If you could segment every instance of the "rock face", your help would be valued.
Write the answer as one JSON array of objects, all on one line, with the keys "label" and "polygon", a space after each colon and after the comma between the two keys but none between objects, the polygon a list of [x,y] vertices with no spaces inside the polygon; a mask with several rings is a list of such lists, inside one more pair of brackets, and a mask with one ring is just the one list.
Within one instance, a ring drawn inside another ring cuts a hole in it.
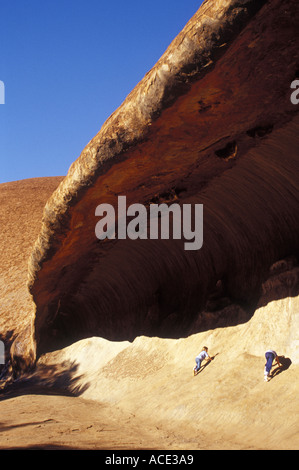
[{"label": "rock face", "polygon": [[[212,301],[216,310],[225,305],[238,305],[249,316],[257,305],[263,284],[269,276],[271,265],[282,259],[298,259],[299,233],[298,207],[299,125],[298,107],[291,103],[291,83],[299,74],[298,26],[299,12],[296,0],[253,1],[211,0],[205,2],[156,64],[103,126],[72,165],[67,175],[45,205],[42,228],[30,257],[28,286],[36,307],[34,325],[37,355],[89,336],[99,336],[118,341],[131,340],[139,335],[179,337],[205,328],[205,312]],[[147,207],[153,203],[204,204],[204,241],[201,250],[184,251],[183,240],[98,240],[95,235],[95,209],[99,204],[108,203],[116,207],[119,195],[127,196],[127,204],[140,203]],[[295,295],[296,287],[282,295]]]},{"label": "rock face", "polygon": [[33,339],[34,327],[34,304],[27,288],[28,259],[35,241],[40,231],[43,209],[47,200],[64,177],[54,177],[50,178],[35,178],[0,184],[0,224],[1,228],[0,247],[1,264],[0,269],[0,338],[5,344],[6,359],[8,360],[10,347],[18,335],[19,337],[15,345],[13,357],[20,363],[35,356],[35,348]]}]

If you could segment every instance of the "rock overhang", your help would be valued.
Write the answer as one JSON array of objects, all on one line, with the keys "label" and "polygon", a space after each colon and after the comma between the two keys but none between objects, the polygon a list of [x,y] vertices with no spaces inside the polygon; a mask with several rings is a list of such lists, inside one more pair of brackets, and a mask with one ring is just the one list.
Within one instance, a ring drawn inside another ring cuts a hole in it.
[{"label": "rock overhang", "polygon": [[[29,288],[36,306],[34,330],[38,354],[87,336],[97,335],[116,340],[132,339],[141,334],[179,337],[192,329],[192,324],[220,282],[225,296],[252,309],[272,263],[286,256],[298,254],[298,125],[297,107],[290,102],[290,85],[298,70],[299,56],[296,43],[298,18],[298,9],[295,1],[215,1],[205,2],[156,64],[103,126],[72,165],[67,176],[45,206],[42,228],[29,262]],[[197,252],[185,252],[182,240],[97,240],[95,233],[95,208],[102,203],[117,204],[118,195],[126,195],[128,203],[140,203],[148,206],[154,202],[199,203],[204,205],[204,245]]]}]

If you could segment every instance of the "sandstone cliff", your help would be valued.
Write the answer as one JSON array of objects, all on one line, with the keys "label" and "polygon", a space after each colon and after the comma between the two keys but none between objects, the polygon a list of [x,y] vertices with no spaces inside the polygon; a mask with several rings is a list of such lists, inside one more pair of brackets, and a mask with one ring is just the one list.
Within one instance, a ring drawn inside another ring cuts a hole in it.
[{"label": "sandstone cliff", "polygon": [[[204,428],[206,448],[270,448],[293,448],[296,444],[298,406],[296,376],[299,359],[298,327],[299,257],[298,108],[290,100],[291,82],[299,76],[298,25],[299,10],[295,1],[210,0],[205,2],[157,63],[107,121],[73,164],[65,178],[31,180],[0,185],[2,232],[1,242],[2,261],[0,334],[6,345],[7,361],[11,358],[15,374],[27,370],[21,381],[8,383],[8,393],[31,393],[42,388],[47,393],[72,394],[113,406],[107,415],[101,414],[101,427],[88,423],[101,408],[78,400],[74,407],[80,416],[81,440],[74,441],[74,435],[66,428],[64,445],[83,447],[112,445],[109,433],[112,418],[119,447],[159,446],[162,441],[164,448],[201,448]],[[183,240],[98,240],[95,235],[95,208],[102,203],[117,205],[118,195],[126,195],[128,204],[140,203],[147,207],[154,203],[204,204],[204,240],[202,248],[196,251],[184,251]],[[3,420],[11,430],[11,408],[26,406],[29,422],[46,408],[50,427],[22,434],[22,419],[7,439],[9,446],[41,444],[75,419],[66,410],[67,397],[50,399],[57,404],[55,419],[39,397],[33,404],[27,396],[24,405],[17,399],[5,402],[2,411]],[[284,369],[275,373],[269,385],[262,381],[265,348],[274,347],[285,357]],[[208,344],[217,358],[197,379],[192,376],[194,356],[203,344]],[[131,439],[118,428],[120,417],[128,420]],[[278,395],[281,401],[276,408],[272,405]],[[269,415],[273,429],[269,434]],[[28,365],[36,368],[28,374]]]},{"label": "sandstone cliff", "polygon": [[[250,315],[257,305],[263,282],[267,279],[271,265],[282,258],[298,255],[298,126],[297,107],[290,102],[290,85],[298,73],[299,61],[297,43],[298,8],[295,1],[231,1],[206,1],[156,64],[109,119],[72,165],[66,177],[45,206],[42,228],[32,253],[29,265],[29,288],[36,306],[34,330],[37,343],[37,354],[94,334],[115,340],[131,339],[142,334],[178,337],[205,327],[205,317],[199,322],[198,315],[214,295],[240,305]],[[204,245],[198,252],[184,252],[181,241],[147,240],[97,240],[95,236],[95,208],[102,203],[116,204],[118,195],[126,195],[128,204],[141,203],[148,207],[153,202],[203,203],[204,207]]]}]

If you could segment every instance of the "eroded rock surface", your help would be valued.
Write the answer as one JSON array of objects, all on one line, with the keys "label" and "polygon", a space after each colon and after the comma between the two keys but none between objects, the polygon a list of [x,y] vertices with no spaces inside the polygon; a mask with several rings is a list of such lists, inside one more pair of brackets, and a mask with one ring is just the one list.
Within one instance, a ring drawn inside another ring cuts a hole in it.
[{"label": "eroded rock surface", "polygon": [[[0,184],[0,225],[1,229],[0,246],[0,256],[1,260],[0,269],[0,339],[5,345],[6,363],[9,359],[10,346],[18,336],[14,351],[14,358],[21,367],[26,365],[27,357],[29,363],[35,356],[34,331],[35,305],[28,291],[27,286],[28,259],[40,230],[43,209],[48,199],[64,177],[46,177],[44,178],[33,178]],[[3,368],[0,363],[0,373]]]},{"label": "eroded rock surface", "polygon": [[[298,173],[299,123],[298,108],[290,102],[290,84],[299,74],[298,31],[299,12],[296,0],[250,1],[210,1],[205,2],[156,64],[103,126],[71,167],[68,174],[45,206],[42,228],[32,253],[29,265],[29,288],[36,306],[34,330],[38,354],[89,336],[99,336],[117,341],[130,340],[139,335],[178,337],[205,328],[205,315],[199,315],[215,297],[240,306],[250,315],[256,306],[271,266],[279,260],[298,256],[299,236],[298,206],[299,196]],[[183,240],[98,240],[95,235],[95,208],[102,203],[110,203],[116,208],[118,195],[127,195],[127,204],[140,203],[148,207],[153,202],[201,203],[204,207],[204,244],[199,251],[184,251]]]}]

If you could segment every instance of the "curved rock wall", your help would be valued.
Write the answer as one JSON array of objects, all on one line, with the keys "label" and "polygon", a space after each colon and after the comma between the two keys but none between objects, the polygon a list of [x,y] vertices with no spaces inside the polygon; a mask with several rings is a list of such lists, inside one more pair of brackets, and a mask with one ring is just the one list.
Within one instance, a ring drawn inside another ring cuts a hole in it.
[{"label": "curved rock wall", "polygon": [[[29,288],[36,305],[35,331],[38,354],[87,336],[96,335],[117,340],[132,339],[139,334],[171,336],[185,335],[211,297],[219,295],[239,304],[250,313],[255,307],[271,265],[278,260],[291,255],[298,256],[298,126],[297,107],[290,102],[290,85],[299,72],[299,57],[297,42],[298,9],[295,1],[206,1],[158,62],[109,119],[71,167],[68,174],[45,206],[42,229],[33,251],[29,265]],[[95,208],[102,203],[109,203],[116,207],[118,195],[126,195],[128,204],[141,203],[148,207],[153,202],[201,203],[204,208],[204,244],[199,251],[184,251],[183,240],[98,240],[95,235]]]}]

